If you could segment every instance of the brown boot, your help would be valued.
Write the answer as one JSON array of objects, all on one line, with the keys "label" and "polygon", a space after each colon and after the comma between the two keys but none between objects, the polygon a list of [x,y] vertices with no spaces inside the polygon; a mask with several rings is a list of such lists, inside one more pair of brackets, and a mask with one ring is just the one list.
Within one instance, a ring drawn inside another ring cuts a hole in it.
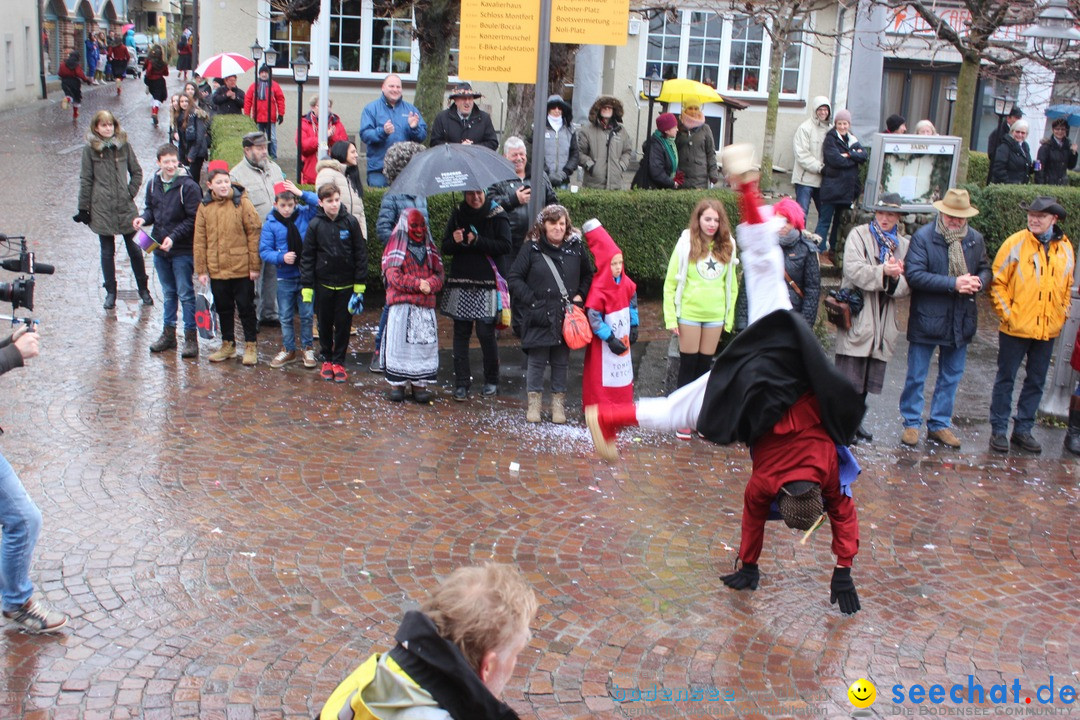
[{"label": "brown boot", "polygon": [[219,349],[210,355],[208,359],[211,362],[217,363],[232,359],[236,353],[236,346],[234,341],[223,341]]},{"label": "brown boot", "polygon": [[257,364],[258,359],[257,346],[255,341],[247,341],[245,344],[242,362],[243,365],[248,366],[253,366]]},{"label": "brown boot", "polygon": [[552,422],[555,424],[565,424],[567,421],[564,404],[565,397],[565,393],[552,393]]},{"label": "brown boot", "polygon": [[181,358],[197,358],[199,353],[198,342],[198,337],[197,330],[185,330],[184,337],[184,343],[181,352]]},{"label": "brown boot", "polygon": [[541,409],[542,393],[538,392],[528,392],[528,406],[526,418],[527,422],[532,423],[539,423],[541,420]]},{"label": "brown boot", "polygon": [[177,348],[176,327],[165,326],[161,335],[149,347],[151,353],[159,353],[171,349]]}]

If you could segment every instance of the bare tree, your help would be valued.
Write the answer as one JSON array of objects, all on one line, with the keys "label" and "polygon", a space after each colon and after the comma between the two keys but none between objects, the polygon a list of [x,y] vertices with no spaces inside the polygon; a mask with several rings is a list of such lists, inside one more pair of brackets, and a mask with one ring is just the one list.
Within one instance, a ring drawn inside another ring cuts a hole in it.
[{"label": "bare tree", "polygon": [[828,29],[819,27],[809,21],[817,13],[835,8],[848,2],[833,0],[714,0],[713,5],[718,12],[735,11],[750,17],[761,26],[770,39],[771,46],[767,84],[768,92],[764,135],[761,154],[761,187],[768,190],[772,185],[772,172],[784,56],[791,49],[801,44],[810,44],[828,56],[833,53],[820,48],[824,45],[834,46],[845,32],[837,28]]},{"label": "bare tree", "polygon": [[[531,136],[531,129],[535,96],[535,85],[512,83],[508,85],[507,115],[503,131],[503,137],[514,135],[521,137]],[[549,94],[561,94],[561,90],[573,79],[574,63],[579,46],[575,44],[566,44],[552,43],[548,76]]]},{"label": "bare tree", "polygon": [[[952,46],[961,55],[961,65],[957,85],[957,97],[954,109],[952,133],[962,138],[960,163],[958,167],[957,182],[962,183],[967,180],[968,156],[972,133],[972,118],[975,106],[977,83],[980,76],[993,76],[1000,73],[1014,73],[1015,62],[1024,59],[1049,65],[1047,61],[1029,52],[1027,43],[1008,39],[1004,31],[1010,28],[1029,25],[1036,21],[1039,8],[1033,0],[964,0],[949,7],[928,0],[871,0],[876,4],[885,6],[895,13],[906,12],[909,7],[931,28],[936,38]],[[960,23],[949,23],[945,10]]]}]

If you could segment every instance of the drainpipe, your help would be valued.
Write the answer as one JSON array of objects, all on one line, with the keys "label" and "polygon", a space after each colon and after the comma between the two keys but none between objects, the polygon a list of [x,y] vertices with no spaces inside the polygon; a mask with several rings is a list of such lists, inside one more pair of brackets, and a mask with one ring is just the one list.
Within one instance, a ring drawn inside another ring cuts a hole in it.
[{"label": "drainpipe", "polygon": [[45,70],[44,53],[44,48],[42,44],[42,37],[44,29],[43,6],[43,2],[36,2],[38,20],[37,37],[40,87],[41,95],[41,99],[47,99],[47,86]]},{"label": "drainpipe", "polygon": [[830,96],[830,102],[835,106],[840,58],[840,53],[842,40],[843,24],[847,9],[845,5],[840,3],[836,29],[837,31],[837,40],[834,55],[832,78],[832,86]]}]

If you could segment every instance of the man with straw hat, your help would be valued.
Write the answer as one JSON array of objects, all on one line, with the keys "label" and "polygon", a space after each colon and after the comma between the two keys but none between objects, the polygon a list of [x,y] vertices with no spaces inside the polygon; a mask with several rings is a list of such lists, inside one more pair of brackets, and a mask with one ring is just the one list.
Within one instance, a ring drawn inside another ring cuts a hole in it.
[{"label": "man with straw hat", "polygon": [[907,338],[909,342],[906,378],[899,405],[904,425],[901,442],[910,447],[917,446],[924,405],[923,388],[935,348],[939,351],[939,369],[927,423],[927,438],[950,448],[959,448],[961,443],[951,429],[952,414],[956,391],[965,367],[967,347],[976,332],[977,322],[976,296],[990,281],[991,273],[983,236],[969,226],[968,220],[979,212],[970,202],[968,191],[961,189],[949,189],[943,199],[932,203],[939,214],[935,221],[920,228],[912,237],[905,260],[904,274],[911,292]]}]

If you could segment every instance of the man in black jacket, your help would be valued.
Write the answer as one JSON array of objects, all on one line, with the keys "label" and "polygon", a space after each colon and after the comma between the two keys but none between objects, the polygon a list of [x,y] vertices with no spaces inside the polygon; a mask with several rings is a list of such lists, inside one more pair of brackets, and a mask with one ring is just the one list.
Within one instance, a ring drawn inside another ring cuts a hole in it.
[{"label": "man in black jacket", "polygon": [[475,101],[483,95],[473,91],[470,82],[459,83],[450,96],[451,106],[438,114],[432,125],[430,146],[452,143],[481,145],[495,151],[498,146],[498,139],[494,130],[490,115],[476,106]]},{"label": "man in black jacket", "polygon": [[151,236],[160,246],[154,252],[154,265],[164,293],[164,326],[161,336],[149,346],[152,354],[177,347],[176,322],[178,299],[182,310],[184,325],[184,345],[181,352],[182,358],[194,358],[198,356],[198,340],[195,311],[193,240],[195,220],[202,194],[198,183],[179,165],[178,152],[175,146],[166,143],[157,150],[158,173],[153,176],[146,186],[144,213],[133,220],[133,227],[139,231],[145,226],[153,226]]},{"label": "man in black jacket", "polygon": [[236,85],[236,76],[224,77],[224,84],[218,87],[214,92],[211,99],[215,114],[243,114],[245,95]]}]

